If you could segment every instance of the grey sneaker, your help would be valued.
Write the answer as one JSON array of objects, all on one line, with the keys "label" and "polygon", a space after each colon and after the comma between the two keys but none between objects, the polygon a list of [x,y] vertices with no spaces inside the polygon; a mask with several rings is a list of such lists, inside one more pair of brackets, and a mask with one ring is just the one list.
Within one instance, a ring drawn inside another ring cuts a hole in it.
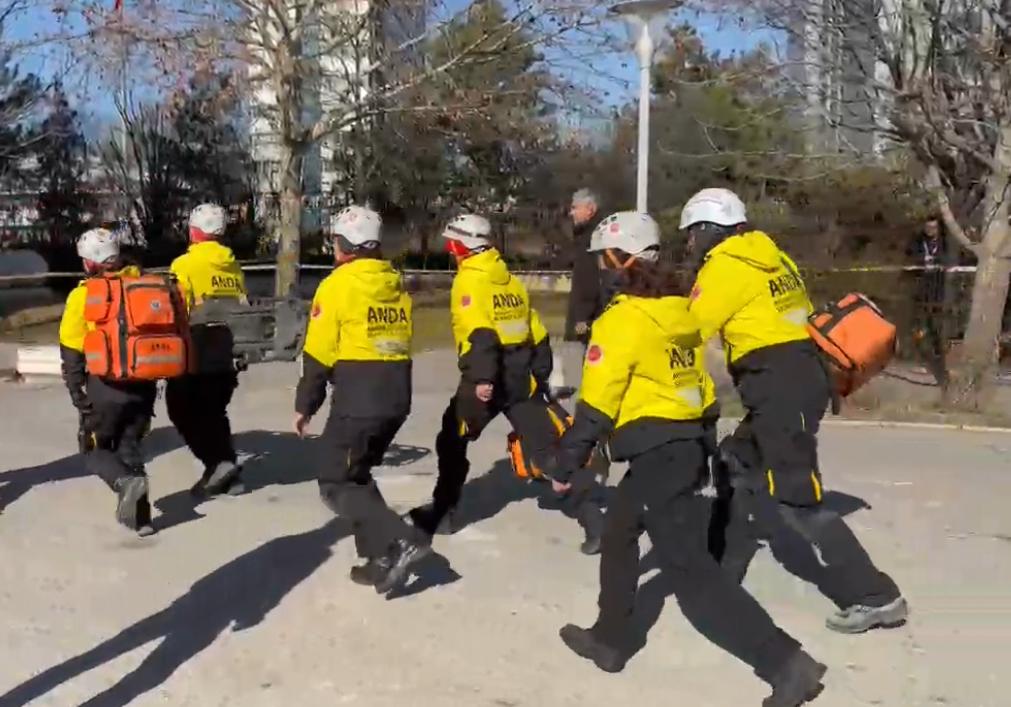
[{"label": "grey sneaker", "polygon": [[241,472],[241,467],[232,462],[222,462],[215,466],[204,486],[205,492],[209,495],[216,495],[226,491],[234,479],[238,477]]},{"label": "grey sneaker", "polygon": [[117,493],[117,505],[116,516],[119,523],[132,530],[138,530],[138,512],[141,501],[145,500],[148,493],[148,479],[144,476],[132,475],[122,477],[115,482],[114,487]]},{"label": "grey sneaker", "polygon": [[875,628],[892,628],[900,626],[906,622],[909,611],[906,600],[901,596],[889,604],[879,607],[873,607],[861,605],[855,605],[836,612],[827,618],[826,626],[833,631],[849,634],[856,634],[865,632]]}]

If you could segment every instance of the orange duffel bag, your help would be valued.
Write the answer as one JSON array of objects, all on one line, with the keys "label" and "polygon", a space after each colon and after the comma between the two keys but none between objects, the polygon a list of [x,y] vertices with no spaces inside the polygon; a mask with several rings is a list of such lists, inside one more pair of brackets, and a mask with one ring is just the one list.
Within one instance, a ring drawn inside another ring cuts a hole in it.
[{"label": "orange duffel bag", "polygon": [[92,278],[86,281],[85,318],[91,329],[85,337],[84,348],[88,373],[103,378],[122,381],[145,381],[177,377],[187,373],[189,341],[186,311],[178,288],[172,277],[167,275],[143,275],[136,277],[113,276]]},{"label": "orange duffel bag", "polygon": [[[524,452],[521,438],[514,432],[510,432],[507,439],[507,448],[511,464],[516,477],[526,481],[544,480],[544,474]],[[548,414],[554,426],[559,439],[573,425],[573,418],[561,404],[551,399],[548,403]],[[610,462],[599,446],[595,449],[587,465],[599,479],[606,480],[609,470]]]},{"label": "orange duffel bag", "polygon": [[842,397],[848,396],[886,368],[895,353],[897,331],[895,325],[888,321],[874,302],[862,294],[852,292],[839,301],[813,313],[809,318],[808,329],[813,339],[825,356],[834,379],[837,394]]}]

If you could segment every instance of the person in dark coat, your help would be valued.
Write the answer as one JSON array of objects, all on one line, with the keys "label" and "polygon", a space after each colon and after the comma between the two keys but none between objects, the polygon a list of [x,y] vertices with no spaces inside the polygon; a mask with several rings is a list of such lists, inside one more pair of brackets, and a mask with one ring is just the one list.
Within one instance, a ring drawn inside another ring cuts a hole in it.
[{"label": "person in dark coat", "polygon": [[947,297],[948,274],[945,270],[959,263],[958,254],[949,242],[941,218],[934,216],[926,221],[923,228],[910,243],[906,253],[911,265],[922,266],[923,270],[915,272],[913,338],[916,349],[929,371],[943,388],[947,384],[948,378],[945,356],[946,343],[950,330],[948,319],[951,313]]},{"label": "person in dark coat", "polygon": [[599,197],[592,190],[584,188],[574,193],[569,212],[573,225],[572,260],[572,280],[567,312],[564,341],[568,343],[559,348],[568,352],[562,358],[562,365],[554,368],[563,374],[561,381],[555,381],[553,387],[557,397],[565,397],[573,393],[581,373],[582,360],[589,337],[590,327],[606,306],[601,290],[600,275],[596,255],[588,251],[590,236],[603,218]]}]

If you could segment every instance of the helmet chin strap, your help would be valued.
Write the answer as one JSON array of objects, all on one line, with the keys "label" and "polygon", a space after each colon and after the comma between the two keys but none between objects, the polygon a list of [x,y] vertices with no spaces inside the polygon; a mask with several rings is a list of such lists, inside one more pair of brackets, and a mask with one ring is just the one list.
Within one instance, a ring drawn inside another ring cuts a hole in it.
[{"label": "helmet chin strap", "polygon": [[623,263],[617,258],[612,249],[606,249],[604,253],[605,257],[616,270],[627,270],[633,263],[637,261],[637,257],[634,255],[630,255],[627,260]]}]

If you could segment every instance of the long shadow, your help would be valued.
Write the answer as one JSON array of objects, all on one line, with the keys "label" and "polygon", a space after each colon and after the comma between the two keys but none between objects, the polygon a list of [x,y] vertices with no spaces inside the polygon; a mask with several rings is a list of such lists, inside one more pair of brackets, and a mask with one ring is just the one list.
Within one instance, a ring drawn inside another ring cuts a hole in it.
[{"label": "long shadow", "polygon": [[[651,549],[640,563],[640,569],[643,574],[659,568],[659,573],[640,586],[636,598],[636,605],[632,621],[633,629],[628,652],[631,656],[646,646],[649,632],[659,619],[668,597],[673,594],[675,588],[669,575],[660,567],[655,548]],[[824,577],[824,569],[812,547],[796,534],[784,538],[776,544],[774,556],[784,569],[804,581],[820,587]],[[826,509],[834,511],[844,517],[862,509],[871,509],[871,505],[861,498],[837,491],[827,491],[823,503]],[[693,619],[689,619],[700,633],[707,635],[707,626]]]},{"label": "long shadow", "polygon": [[[298,484],[316,480],[319,439],[304,440],[292,433],[262,430],[240,432],[234,436],[234,447],[245,460],[243,477],[248,492],[256,491],[270,486]],[[154,504],[162,514],[154,522],[155,528],[160,531],[205,517],[196,508],[208,499],[195,498],[187,488],[157,499]],[[432,453],[429,448],[392,444],[384,458],[382,466],[401,468],[415,463]]]},{"label": "long shadow", "polygon": [[161,611],[141,620],[86,652],[52,667],[22,683],[0,697],[0,704],[12,707],[25,704],[42,696],[67,681],[154,641],[160,642],[137,667],[111,686],[82,704],[91,707],[121,707],[162,684],[183,664],[206,648],[226,629],[236,632],[258,625],[292,589],[307,578],[332,555],[331,547],[350,532],[345,522],[334,519],[317,529],[271,540],[227,563],[194,583],[188,592]]},{"label": "long shadow", "polygon": [[[8,471],[0,474],[0,512],[18,500],[33,488],[46,484],[59,482],[89,476],[84,464],[83,455],[75,454],[41,465]],[[182,440],[171,426],[153,429],[144,440],[144,452],[148,460],[182,447]]]}]

